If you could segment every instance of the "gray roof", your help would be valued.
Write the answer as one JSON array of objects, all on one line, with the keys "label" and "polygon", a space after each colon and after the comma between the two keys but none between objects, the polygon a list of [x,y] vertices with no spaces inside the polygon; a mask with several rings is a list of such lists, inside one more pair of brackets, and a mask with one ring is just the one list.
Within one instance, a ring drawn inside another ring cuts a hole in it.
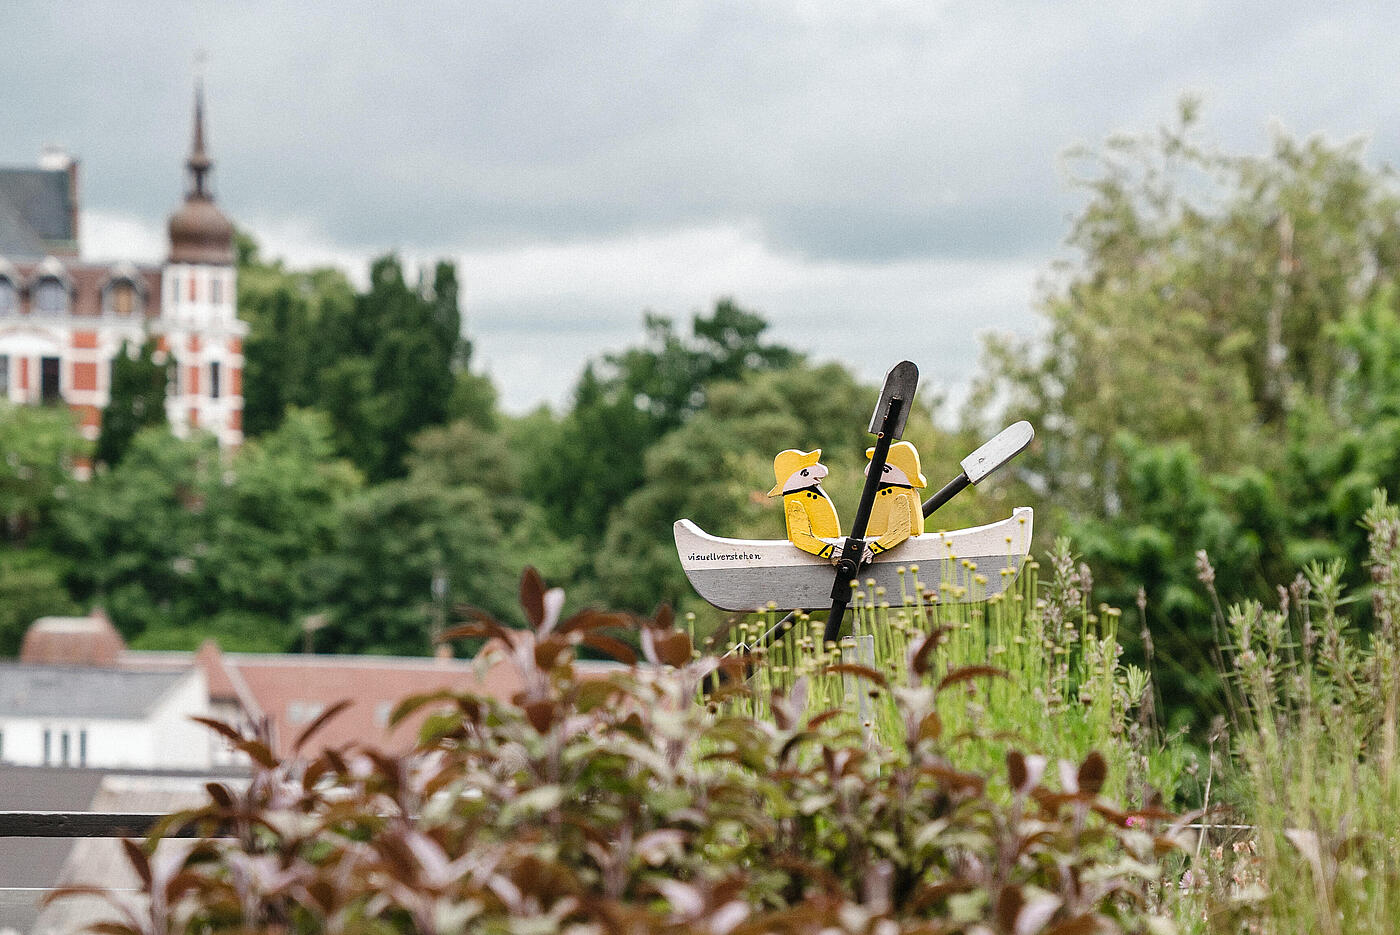
[{"label": "gray roof", "polygon": [[65,666],[0,663],[0,717],[71,717],[125,719],[137,719],[149,712],[162,696],[188,675],[190,670],[178,671],[146,672],[79,666]]},{"label": "gray roof", "polygon": [[69,175],[67,171],[30,168],[0,168],[0,255],[16,258],[37,258],[47,254],[46,244],[72,242],[77,238],[73,227],[73,206],[70,199]]}]

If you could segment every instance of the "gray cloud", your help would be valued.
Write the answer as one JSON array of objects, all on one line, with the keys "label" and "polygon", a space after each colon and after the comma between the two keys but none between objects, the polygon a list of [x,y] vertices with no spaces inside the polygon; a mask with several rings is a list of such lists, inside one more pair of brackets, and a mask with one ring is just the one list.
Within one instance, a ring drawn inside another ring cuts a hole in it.
[{"label": "gray cloud", "polygon": [[[31,0],[9,4],[0,40],[0,161],[28,162],[46,141],[63,141],[84,159],[84,202],[92,209],[158,224],[179,200],[195,51],[206,49],[211,142],[221,200],[232,217],[295,226],[350,254],[394,246],[418,254],[464,254],[652,237],[674,230],[740,228],[801,269],[974,261],[1048,265],[1078,201],[1059,174],[1056,155],[1070,145],[1165,121],[1183,90],[1204,94],[1208,132],[1233,147],[1263,148],[1272,119],[1300,133],[1371,134],[1375,158],[1392,162],[1400,152],[1400,123],[1394,119],[1400,14],[1396,9],[1280,8],[1276,3],[944,3],[781,0],[425,3],[408,6],[349,0],[332,4],[152,0],[140,6]],[[637,322],[636,296],[589,293],[579,306],[617,306],[609,321]],[[1030,328],[1028,301],[1006,316]],[[534,320],[523,305],[514,320]]]},{"label": "gray cloud", "polygon": [[[1358,55],[1394,39],[1393,22],[1279,15],[1273,6],[1184,10],[1179,3],[1104,10],[1098,5],[811,5],[772,3],[427,4],[405,9],[351,0],[334,5],[150,3],[140,13],[106,4],[19,4],[0,67],[12,103],[7,159],[22,158],[50,137],[64,139],[87,158],[89,204],[146,215],[166,210],[179,190],[178,155],[185,143],[190,65],[196,48],[207,47],[212,139],[228,206],[249,214],[307,214],[346,243],[498,243],[506,239],[579,238],[742,217],[756,220],[778,248],[814,256],[882,259],[924,254],[1027,253],[1060,233],[1067,204],[1054,164],[1055,153],[1072,141],[1163,119],[1184,86],[1213,91],[1218,114],[1257,137],[1273,114],[1308,130],[1320,120],[1341,134],[1365,130],[1393,78],[1355,67]],[[1340,102],[1359,117],[1346,124]]]}]

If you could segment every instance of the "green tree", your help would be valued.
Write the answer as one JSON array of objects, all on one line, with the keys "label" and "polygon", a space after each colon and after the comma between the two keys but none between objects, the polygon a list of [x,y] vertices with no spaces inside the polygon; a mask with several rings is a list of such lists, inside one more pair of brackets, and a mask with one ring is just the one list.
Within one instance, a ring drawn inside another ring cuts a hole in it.
[{"label": "green tree", "polygon": [[207,505],[222,483],[223,461],[215,439],[201,432],[185,440],[173,439],[165,429],[153,428],[136,433],[119,465],[76,488],[54,513],[53,550],[72,560],[68,582],[74,596],[83,603],[103,604],[117,629],[130,640],[146,629],[196,625],[210,605],[206,589],[196,574],[198,557],[209,547]]},{"label": "green tree", "polygon": [[54,507],[73,493],[76,487],[73,474],[77,461],[91,448],[78,433],[74,416],[67,408],[23,406],[0,400],[0,522],[0,541],[16,546],[25,546],[36,531],[42,531]]},{"label": "green tree", "polygon": [[[406,458],[408,475],[364,490],[344,502],[338,524],[338,547],[325,565],[331,584],[325,606],[334,622],[317,640],[320,647],[342,651],[428,652],[433,626],[447,618],[457,604],[467,604],[519,623],[513,586],[525,564],[544,569],[553,581],[578,582],[577,601],[589,597],[590,554],[556,537],[544,510],[523,495],[519,452],[504,435],[488,432],[467,418],[421,431]],[[446,591],[439,598],[432,593],[434,577],[440,578]]]},{"label": "green tree", "polygon": [[564,535],[596,538],[606,526],[610,512],[641,484],[645,470],[643,452],[706,405],[708,386],[715,381],[737,379],[748,373],[782,368],[799,360],[793,350],[763,342],[764,319],[723,299],[709,316],[695,315],[689,339],[677,334],[671,319],[648,314],[645,345],[605,357],[601,365],[586,367],[576,391],[572,410],[554,430],[540,432],[527,467],[530,492],[550,513],[557,529]]},{"label": "green tree", "polygon": [[457,374],[465,368],[471,348],[462,336],[455,266],[444,261],[436,265],[431,283],[420,281],[415,288],[407,283],[400,261],[392,255],[379,258],[371,266],[369,291],[356,296],[351,310],[339,309],[326,321],[321,333],[333,362],[320,374],[320,404],[332,416],[339,452],[353,460],[373,482],[403,475],[411,438],[425,427],[446,423],[457,386]]},{"label": "green tree", "polygon": [[171,361],[156,362],[157,348],[154,338],[147,338],[136,352],[132,353],[126,342],[112,360],[109,404],[103,409],[101,427],[95,450],[96,461],[111,468],[119,463],[137,432],[147,428],[166,426],[165,396],[172,366]]},{"label": "green tree", "polygon": [[[396,479],[371,487],[347,502],[340,521],[341,541],[331,568],[335,584],[330,625],[318,637],[319,645],[342,652],[429,653],[434,622],[457,601],[494,611],[511,606],[513,557],[500,547],[504,538],[493,516],[489,497],[479,489],[433,486]],[[433,577],[442,575],[448,588],[440,599],[433,594]]]},{"label": "green tree", "polygon": [[243,430],[251,438],[277,428],[288,406],[311,407],[321,403],[321,374],[334,363],[334,341],[327,333],[334,323],[351,317],[355,291],[341,271],[327,268],[300,271],[286,270],[280,261],[263,261],[253,240],[245,234],[238,235],[238,304],[240,317],[250,325],[245,343]]},{"label": "green tree", "polygon": [[1007,411],[1033,419],[1041,435],[1040,456],[1028,460],[1052,502],[1072,511],[1108,511],[1116,494],[1113,438],[1124,429],[1146,440],[1187,442],[1211,472],[1241,463],[1277,464],[1290,415],[1306,398],[1326,394],[1346,361],[1326,335],[1354,304],[1384,290],[1400,268],[1400,195],[1387,175],[1367,166],[1358,143],[1335,148],[1316,138],[1302,143],[1280,133],[1266,156],[1228,155],[1196,141],[1196,104],[1186,101],[1176,124],[1146,137],[1114,137],[1101,149],[1075,153],[1075,164],[1089,166],[1078,180],[1090,197],[1069,235],[1079,258],[1061,267],[1041,303],[1049,325],[1044,342],[992,341],[984,371],[990,375],[977,396],[983,413]]},{"label": "green tree", "polygon": [[1149,137],[1115,137],[1100,149],[1076,154],[1090,169],[1080,179],[1090,197],[1069,236],[1079,258],[1061,267],[1041,302],[1048,326],[1044,340],[992,342],[969,422],[983,425],[1001,413],[1032,419],[1039,432],[1037,446],[1020,466],[1026,490],[1040,492],[1041,530],[1069,531],[1115,602],[1131,604],[1142,586],[1168,702],[1211,708],[1214,667],[1195,650],[1208,638],[1196,552],[1208,551],[1223,594],[1270,599],[1269,581],[1288,580],[1306,560],[1345,557],[1357,584],[1366,549],[1358,524],[1375,488],[1400,484],[1400,423],[1395,420],[1400,336],[1394,309],[1400,265],[1400,190],[1389,173],[1367,166],[1361,147],[1277,136],[1268,154],[1247,156],[1224,153],[1197,141],[1195,104],[1187,101],[1177,123]]},{"label": "green tree", "polygon": [[277,429],[246,443],[230,460],[206,434],[179,441],[158,428],[138,433],[122,463],[81,486],[58,510],[54,550],[72,560],[68,580],[77,599],[104,604],[118,629],[138,646],[193,649],[205,636],[214,636],[233,649],[287,649],[295,645],[301,616],[324,607],[336,583],[332,572],[344,506],[363,486],[359,472],[334,453],[325,415],[292,408]]},{"label": "green tree", "polygon": [[205,613],[241,613],[245,631],[259,618],[271,642],[291,649],[301,617],[321,607],[330,597],[325,569],[339,543],[339,525],[343,504],[362,487],[362,479],[354,467],[334,454],[328,419],[320,413],[292,408],[278,429],[243,445],[232,462],[230,475],[210,496],[207,544],[196,559],[196,574],[207,589]]},{"label": "green tree", "polygon": [[42,616],[79,613],[79,607],[69,594],[63,583],[67,563],[45,550],[36,548],[0,551],[0,656],[13,656],[18,653],[24,633],[32,622]]}]

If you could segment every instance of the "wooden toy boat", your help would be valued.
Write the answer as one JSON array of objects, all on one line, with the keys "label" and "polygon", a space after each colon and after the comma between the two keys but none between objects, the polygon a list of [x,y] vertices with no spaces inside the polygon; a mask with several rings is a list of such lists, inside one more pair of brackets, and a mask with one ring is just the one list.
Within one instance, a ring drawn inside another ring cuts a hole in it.
[{"label": "wooden toy boat", "polygon": [[[826,608],[832,601],[833,568],[830,562],[796,548],[788,539],[768,540],[731,539],[709,535],[688,519],[674,523],[674,537],[681,563],[692,586],[708,602],[727,611],[760,611],[772,604],[781,610]],[[912,566],[918,566],[918,582],[924,589],[937,590],[940,601],[957,602],[984,600],[1007,590],[1029,554],[1033,522],[1033,509],[1019,506],[1008,519],[981,526],[943,532],[930,531],[909,539],[860,568],[857,578],[862,585],[871,578],[886,590],[886,599],[892,604],[901,603],[903,593],[913,596]],[[842,539],[829,539],[839,551]]]}]

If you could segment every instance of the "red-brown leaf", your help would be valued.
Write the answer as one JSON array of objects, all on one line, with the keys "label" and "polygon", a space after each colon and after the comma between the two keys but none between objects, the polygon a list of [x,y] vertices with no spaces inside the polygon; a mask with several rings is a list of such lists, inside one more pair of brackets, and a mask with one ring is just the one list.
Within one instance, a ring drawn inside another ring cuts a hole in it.
[{"label": "red-brown leaf", "polygon": [[580,630],[590,631],[602,628],[613,627],[624,629],[632,629],[634,618],[630,615],[618,612],[607,612],[590,609],[586,609],[572,615],[556,627],[555,632],[565,634]]},{"label": "red-brown leaf", "polygon": [[332,750],[325,750],[322,755],[338,775],[344,776],[349,772],[348,765],[343,757],[338,751]]},{"label": "red-brown leaf", "polygon": [[784,743],[779,752],[777,758],[778,764],[785,764],[789,756],[801,743],[812,740],[817,739],[817,735],[810,730],[796,733]]},{"label": "red-brown leaf", "polygon": [[1027,782],[1029,776],[1024,756],[1019,751],[1008,750],[1006,754],[1006,760],[1008,771],[1008,777],[1012,790],[1018,793],[1024,793]]},{"label": "red-brown leaf", "polygon": [[[84,931],[95,933],[95,935],[138,935],[137,930],[117,922],[98,922],[84,926]],[[105,891],[101,891],[101,895],[108,895]]]},{"label": "red-brown leaf", "polygon": [[656,654],[663,664],[677,668],[683,667],[691,661],[692,647],[688,633],[680,630],[656,631],[654,638]]},{"label": "red-brown leaf", "polygon": [[195,716],[190,719],[213,730],[235,744],[245,739],[242,733],[227,723],[216,719]]},{"label": "red-brown leaf", "polygon": [[130,839],[121,839],[121,843],[126,854],[128,860],[148,891],[152,883],[152,875],[149,860],[142,848]]},{"label": "red-brown leaf", "polygon": [[235,748],[247,754],[252,761],[267,769],[276,768],[277,760],[267,745],[260,741],[244,739],[236,743]]},{"label": "red-brown leaf", "polygon": [[921,677],[926,674],[929,668],[929,657],[936,646],[940,643],[942,638],[947,633],[953,628],[946,626],[939,626],[929,633],[919,646],[915,653],[911,663],[911,669],[915,675]]},{"label": "red-brown leaf", "polygon": [[1060,923],[1045,932],[1044,935],[1093,935],[1100,930],[1097,922],[1092,913],[1086,913]]},{"label": "red-brown leaf", "polygon": [[637,660],[637,656],[633,648],[624,642],[614,637],[599,633],[590,632],[584,634],[581,640],[582,644],[604,653],[613,659],[626,665],[633,665]]},{"label": "red-brown leaf", "polygon": [[1016,928],[1016,922],[1025,904],[1024,896],[1019,886],[1012,884],[1008,884],[1003,887],[996,904],[995,911],[995,919],[999,930],[1005,932],[1014,932]]},{"label": "red-brown leaf", "polygon": [[984,791],[985,781],[982,776],[974,773],[962,772],[951,768],[934,764],[923,767],[922,771],[957,789],[968,789],[979,795]]},{"label": "red-brown leaf", "polygon": [[511,630],[492,619],[474,619],[454,627],[449,628],[441,634],[440,642],[449,642],[457,639],[474,638],[499,639],[507,645],[513,647],[515,643],[515,638]]},{"label": "red-brown leaf", "polygon": [[204,878],[199,874],[184,868],[169,879],[165,887],[165,894],[167,905],[174,905],[186,891],[197,891],[204,885]]},{"label": "red-brown leaf", "polygon": [[318,879],[307,885],[307,892],[324,913],[328,913],[336,907],[337,901],[337,891],[335,886],[325,879]]},{"label": "red-brown leaf", "polygon": [[227,786],[221,783],[214,782],[210,782],[205,784],[205,788],[212,800],[221,808],[228,810],[233,808],[234,803],[232,795]]},{"label": "red-brown leaf", "polygon": [[940,692],[953,685],[982,677],[1009,677],[1009,673],[1002,669],[985,665],[969,665],[950,670],[939,682],[936,691]]},{"label": "red-brown leaf", "polygon": [[391,712],[387,722],[390,727],[396,726],[406,718],[427,704],[453,700],[455,696],[449,691],[441,690],[439,691],[409,696],[397,703]]},{"label": "red-brown leaf", "polygon": [[532,566],[527,566],[522,573],[520,585],[519,599],[527,621],[533,629],[538,630],[544,620],[544,596],[545,588],[542,580],[537,570]]},{"label": "red-brown leaf", "polygon": [[541,700],[526,703],[522,706],[527,718],[538,733],[544,734],[549,731],[556,718],[558,710],[558,703],[550,700]]},{"label": "red-brown leaf", "polygon": [[534,658],[536,666],[540,669],[547,671],[554,668],[561,654],[566,652],[572,657],[572,647],[566,639],[558,635],[551,635],[538,641],[534,648]]},{"label": "red-brown leaf", "polygon": [[347,698],[339,701],[329,707],[307,726],[298,736],[293,745],[293,751],[298,754],[308,741],[328,722],[352,704],[352,700]]},{"label": "red-brown leaf", "polygon": [[958,893],[968,892],[976,889],[976,885],[970,881],[958,879],[920,887],[916,892],[909,908],[911,912],[922,913],[936,903]]},{"label": "red-brown leaf", "polygon": [[1078,772],[1078,784],[1080,792],[1089,797],[1094,797],[1098,795],[1104,784],[1106,778],[1107,766],[1105,759],[1098,751],[1091,751],[1080,765]]},{"label": "red-brown leaf", "polygon": [[870,680],[882,688],[887,687],[888,682],[884,675],[873,668],[853,663],[842,663],[826,667],[824,672],[828,674],[848,674]]},{"label": "red-brown leaf", "polygon": [[669,604],[662,604],[657,608],[652,621],[652,626],[662,629],[668,629],[672,627],[674,623],[674,611]]},{"label": "red-brown leaf", "polygon": [[306,768],[302,776],[302,786],[305,791],[309,791],[315,786],[322,776],[331,770],[332,765],[329,759],[322,755],[313,760]]},{"label": "red-brown leaf", "polygon": [[[59,886],[39,896],[39,905],[47,906],[61,899],[90,896],[107,897],[111,896],[111,891],[105,887],[94,885],[77,884]],[[123,926],[117,926],[124,933],[133,932],[130,928]],[[91,925],[86,928],[92,930],[96,930],[96,925]],[[116,923],[107,923],[112,926]]]}]

